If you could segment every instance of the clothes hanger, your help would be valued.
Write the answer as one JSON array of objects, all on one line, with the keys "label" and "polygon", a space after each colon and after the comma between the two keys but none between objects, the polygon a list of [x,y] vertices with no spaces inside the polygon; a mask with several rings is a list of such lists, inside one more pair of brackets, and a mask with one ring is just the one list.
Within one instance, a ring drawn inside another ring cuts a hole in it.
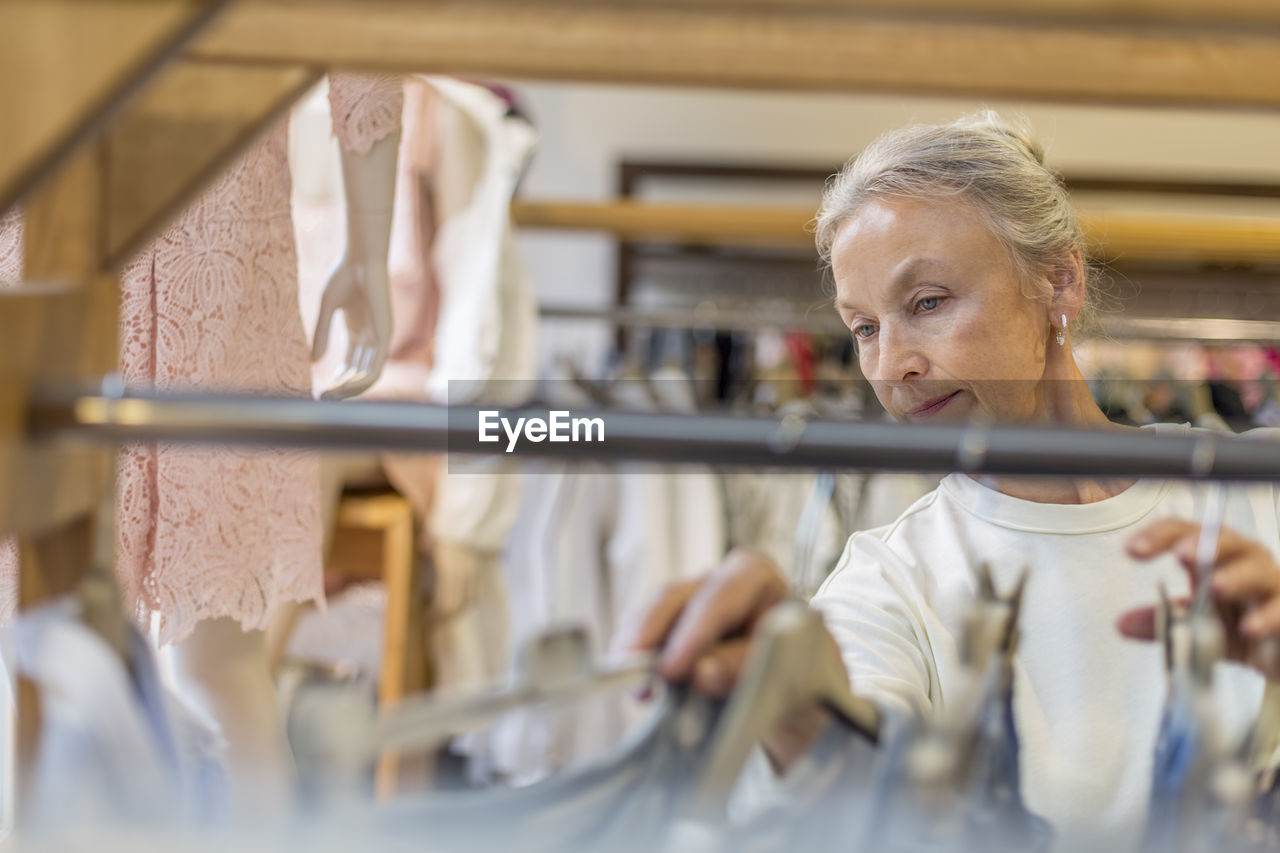
[{"label": "clothes hanger", "polygon": [[960,640],[960,659],[967,677],[957,701],[948,703],[943,713],[924,723],[919,741],[923,746],[917,752],[928,757],[914,765],[914,782],[919,788],[950,792],[964,787],[972,771],[972,764],[984,734],[981,723],[988,708],[1011,698],[1015,654],[1020,641],[1019,618],[1030,570],[1023,569],[1011,594],[1001,595],[996,588],[990,565],[979,562],[974,571],[978,592],[977,599],[964,620]]},{"label": "clothes hanger", "polygon": [[655,677],[655,654],[637,653],[604,665],[595,661],[590,653],[590,641],[585,629],[575,626],[550,629],[527,640],[518,651],[510,680],[483,690],[405,699],[374,725],[368,749],[373,752],[390,751],[405,752],[432,747],[452,736],[492,724],[505,713],[532,706],[567,702],[600,692],[645,684]]},{"label": "clothes hanger", "polygon": [[708,751],[688,812],[694,820],[714,820],[723,816],[728,797],[752,749],[793,713],[819,706],[829,711],[837,722],[874,745],[879,742],[882,718],[879,708],[867,699],[854,696],[836,647],[831,643],[820,614],[801,602],[793,601],[777,605],[764,619],[753,640],[752,649],[709,744]]},{"label": "clothes hanger", "polygon": [[982,562],[974,570],[978,595],[964,622],[960,640],[961,663],[965,674],[957,701],[948,701],[937,715],[921,722],[906,749],[893,816],[881,823],[879,841],[883,841],[889,831],[911,835],[909,846],[952,847],[959,849],[1039,851],[1050,847],[1054,835],[1049,824],[1026,807],[1021,796],[1018,737],[1012,711],[1014,659],[1020,638],[1019,619],[1029,571],[1023,570],[1011,594],[999,594],[989,566]]},{"label": "clothes hanger", "polygon": [[1220,483],[1212,483],[1209,490],[1195,557],[1196,589],[1189,603],[1173,599],[1164,584],[1159,585],[1157,632],[1163,647],[1168,688],[1154,764],[1152,793],[1145,842],[1148,849],[1164,848],[1192,837],[1224,840],[1241,832],[1255,804],[1261,781],[1252,769],[1250,737],[1234,748],[1221,721],[1213,687],[1214,668],[1226,658],[1226,634],[1211,605],[1210,583],[1225,513],[1226,491]]},{"label": "clothes hanger", "polygon": [[835,474],[825,470],[817,473],[798,520],[794,538],[794,552],[797,563],[796,569],[797,585],[805,597],[811,597],[825,579],[825,571],[819,577],[813,566],[824,522],[835,492]]},{"label": "clothes hanger", "polygon": [[583,393],[593,402],[602,407],[609,407],[613,402],[609,394],[598,384],[590,380],[575,361],[566,357],[561,360],[561,366],[575,387]]}]

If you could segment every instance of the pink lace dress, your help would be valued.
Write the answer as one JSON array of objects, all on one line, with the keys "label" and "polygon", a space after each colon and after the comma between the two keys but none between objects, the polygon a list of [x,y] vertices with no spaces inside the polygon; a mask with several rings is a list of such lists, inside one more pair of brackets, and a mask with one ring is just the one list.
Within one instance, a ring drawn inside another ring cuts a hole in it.
[{"label": "pink lace dress", "polygon": [[[291,214],[286,123],[282,123],[234,165],[121,273],[121,370],[128,384],[165,390],[198,388],[301,396],[310,394],[310,351],[298,308],[297,258]],[[321,537],[317,459],[312,453],[235,448],[182,448],[162,445],[128,447],[121,452],[117,480],[117,572],[125,601],[141,620],[159,613],[161,642],[180,642],[200,620],[232,616],[247,629],[264,629],[279,603],[322,598]],[[344,147],[361,153],[399,127],[402,99],[399,78],[334,75],[330,90],[335,133]]]}]

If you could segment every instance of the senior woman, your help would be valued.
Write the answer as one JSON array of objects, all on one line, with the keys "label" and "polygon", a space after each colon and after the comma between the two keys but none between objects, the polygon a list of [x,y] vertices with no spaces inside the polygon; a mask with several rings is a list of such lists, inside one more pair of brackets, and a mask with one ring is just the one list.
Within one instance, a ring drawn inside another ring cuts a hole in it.
[{"label": "senior woman", "polygon": [[[1187,591],[1191,566],[1208,487],[1194,483],[1120,480],[980,479],[954,473],[889,526],[853,534],[839,563],[815,598],[857,692],[889,706],[927,713],[954,700],[959,678],[958,643],[977,561],[987,561],[1006,590],[1023,566],[1031,569],[1023,604],[1014,704],[1020,734],[1023,794],[1029,806],[1077,841],[1094,833],[1133,836],[1144,815],[1165,684],[1160,654],[1150,640],[1158,579]],[[1026,128],[987,111],[946,125],[909,127],[880,137],[829,184],[817,222],[817,246],[834,271],[837,311],[855,339],[860,365],[884,408],[904,423],[941,423],[980,418],[999,423],[1048,423],[1117,430],[1093,400],[1070,349],[1071,334],[1090,309],[1090,285],[1081,236],[1068,196]],[[661,673],[714,694],[731,688],[760,615],[788,594],[780,570],[757,554],[737,551],[706,578],[667,589],[636,625],[633,646],[662,649]],[[1212,590],[1240,665],[1221,666],[1217,680],[1225,714],[1243,730],[1257,714],[1264,684],[1256,662],[1258,642],[1280,633],[1280,539],[1276,486],[1230,486]],[[813,741],[820,724],[816,713],[777,733],[765,747],[780,773]]]}]

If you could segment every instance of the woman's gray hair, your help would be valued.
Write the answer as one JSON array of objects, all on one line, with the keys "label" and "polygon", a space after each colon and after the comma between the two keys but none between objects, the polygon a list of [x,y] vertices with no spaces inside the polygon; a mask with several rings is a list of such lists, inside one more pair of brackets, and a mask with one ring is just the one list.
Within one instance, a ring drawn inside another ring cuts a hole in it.
[{"label": "woman's gray hair", "polygon": [[[1084,257],[1084,240],[1070,200],[1059,176],[1044,165],[1044,152],[1025,119],[1004,117],[988,109],[941,125],[913,125],[883,134],[828,182],[816,223],[816,244],[823,263],[830,265],[832,246],[841,227],[870,199],[881,197],[935,198],[958,195],[972,204],[1007,252],[1022,281],[1038,298],[1049,298],[1045,280],[1077,250]],[[1086,288],[1086,307],[1091,301],[1093,287]]]}]

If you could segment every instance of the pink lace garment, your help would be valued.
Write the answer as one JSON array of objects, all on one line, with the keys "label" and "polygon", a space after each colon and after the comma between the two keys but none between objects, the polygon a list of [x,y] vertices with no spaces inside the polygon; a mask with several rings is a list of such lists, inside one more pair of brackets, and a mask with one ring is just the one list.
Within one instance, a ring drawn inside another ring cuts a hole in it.
[{"label": "pink lace garment", "polygon": [[[196,388],[258,393],[310,395],[309,347],[299,314],[296,253],[291,215],[286,123],[282,123],[234,165],[121,273],[121,370],[129,384],[163,389]],[[317,460],[312,453],[234,448],[198,449],[163,446],[135,446],[121,451],[117,480],[117,572],[125,599],[140,619],[159,613],[161,643],[182,641],[200,620],[232,616],[247,629],[263,629],[280,603],[322,598],[321,533]],[[399,127],[402,94],[398,78],[335,75],[331,82],[335,134],[346,149],[362,152]]]}]

